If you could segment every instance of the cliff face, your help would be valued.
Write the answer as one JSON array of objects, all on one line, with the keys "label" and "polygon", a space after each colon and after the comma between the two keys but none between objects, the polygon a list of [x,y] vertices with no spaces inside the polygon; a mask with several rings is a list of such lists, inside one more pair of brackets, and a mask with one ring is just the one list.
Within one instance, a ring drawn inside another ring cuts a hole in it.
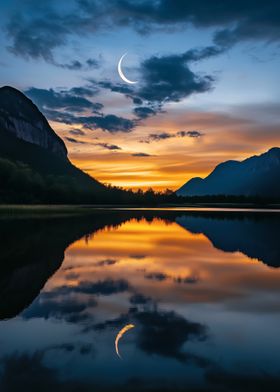
[{"label": "cliff face", "polygon": [[32,101],[19,91],[11,87],[7,86],[0,88],[0,129],[13,133],[16,137],[30,143],[35,144],[49,151],[66,160],[67,160],[67,150],[64,143],[55,133],[49,125],[46,119]]}]

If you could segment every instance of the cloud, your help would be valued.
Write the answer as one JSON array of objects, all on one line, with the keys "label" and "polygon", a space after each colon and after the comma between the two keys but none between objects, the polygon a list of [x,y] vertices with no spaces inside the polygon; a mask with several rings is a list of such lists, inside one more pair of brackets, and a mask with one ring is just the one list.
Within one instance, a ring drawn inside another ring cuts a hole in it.
[{"label": "cloud", "polygon": [[163,132],[159,133],[155,133],[149,134],[147,138],[140,141],[143,143],[149,143],[155,141],[159,141],[168,139],[173,138],[182,137],[199,138],[203,136],[204,134],[200,131],[192,130],[194,131],[178,131],[175,133]]},{"label": "cloud", "polygon": [[115,259],[103,259],[105,260],[101,260],[95,263],[94,265],[98,267],[108,266],[116,264],[118,261]]},{"label": "cloud", "polygon": [[163,281],[167,279],[168,279],[168,275],[164,274],[166,273],[158,272],[153,272],[145,274],[145,278],[148,279],[152,280]]},{"label": "cloud", "polygon": [[125,292],[131,289],[129,284],[125,279],[113,280],[108,278],[102,281],[93,282],[83,281],[79,282],[78,286],[61,286],[53,290],[50,295],[52,296],[61,295],[68,295],[71,293],[89,294],[98,296],[101,295],[108,296],[113,294]]},{"label": "cloud", "polygon": [[88,80],[91,82],[93,86],[97,86],[101,88],[111,90],[109,91],[120,93],[126,95],[130,97],[134,92],[134,91],[135,90],[130,87],[121,83],[114,83],[108,80],[96,82],[96,81],[92,79]]},{"label": "cloud", "polygon": [[140,293],[136,293],[132,295],[129,300],[131,304],[136,305],[143,305],[151,302],[152,300],[151,298]]},{"label": "cloud", "polygon": [[180,131],[175,135],[183,137],[187,136],[193,138],[198,138],[204,135],[202,134],[204,133],[202,133],[198,131]]},{"label": "cloud", "polygon": [[86,144],[86,142],[78,140],[74,138],[70,137],[65,137],[65,141],[66,140],[71,143],[78,144]]},{"label": "cloud", "polygon": [[[61,122],[67,124],[79,124],[88,129],[99,129],[113,133],[118,132],[131,132],[136,125],[135,121],[111,114],[103,115],[100,111],[104,106],[100,103],[91,101],[85,97],[90,97],[96,94],[96,87],[92,90],[86,87],[75,87],[68,90],[62,89],[57,91],[53,89],[39,89],[33,87],[25,91],[26,95],[35,102],[47,117],[50,120]],[[85,114],[88,112],[96,114],[97,115]]]},{"label": "cloud", "polygon": [[22,314],[23,319],[39,318],[50,319],[48,318],[64,319],[69,322],[77,323],[77,322],[85,320],[90,317],[86,311],[88,307],[96,306],[97,302],[92,298],[88,301],[79,302],[72,298],[68,298],[60,300],[56,300],[55,295],[50,295],[42,293],[40,297],[33,302]]},{"label": "cloud", "polygon": [[[185,353],[182,349],[185,342],[193,339],[204,340],[206,339],[206,328],[202,324],[190,321],[172,311],[157,311],[150,311],[136,312],[133,316],[140,325],[141,330],[138,335],[137,344],[140,349],[150,355],[154,354],[166,357],[171,357],[183,362],[196,359],[189,354]],[[207,361],[202,361],[199,363],[203,366],[207,365]]]},{"label": "cloud", "polygon": [[118,146],[113,144],[103,143],[95,143],[96,146],[99,146],[105,148],[103,149],[112,150],[122,150],[122,148]]},{"label": "cloud", "polygon": [[[62,319],[68,322],[77,324],[82,323],[91,324],[93,320],[93,317],[89,311],[90,307],[97,307],[97,299],[93,296],[108,296],[119,293],[130,292],[132,289],[127,281],[123,279],[113,280],[108,278],[107,279],[94,282],[82,281],[76,286],[66,285],[58,287],[48,292],[43,292],[27,309],[22,312],[22,317],[25,319],[38,318],[50,319],[48,318]],[[90,297],[84,297],[80,300],[76,298],[76,294],[82,294]],[[106,262],[109,263],[108,259]]]},{"label": "cloud", "polygon": [[95,88],[109,89],[110,91],[122,93],[129,98],[137,105],[134,109],[134,113],[138,119],[145,119],[162,111],[162,106],[167,102],[177,102],[195,93],[202,93],[213,89],[214,78],[210,75],[202,75],[194,73],[190,68],[190,63],[200,61],[221,54],[227,49],[221,46],[213,45],[202,48],[195,48],[179,54],[160,56],[153,56],[148,58],[141,63],[138,70],[140,75],[139,78],[139,88],[127,86],[120,84],[107,81],[96,82],[95,80],[89,80]]},{"label": "cloud", "polygon": [[83,63],[77,60],[73,60],[69,63],[65,63],[63,64],[54,62],[54,65],[58,65],[57,66],[65,69],[77,71],[78,70],[85,70],[98,69],[100,66],[100,61],[95,59],[89,59],[84,63]]},{"label": "cloud", "polygon": [[129,256],[130,258],[138,260],[145,259],[146,257],[146,255],[140,254],[133,254]]},{"label": "cloud", "polygon": [[199,280],[200,279],[196,276],[193,275],[182,277],[183,276],[173,277],[172,276],[162,272],[149,272],[151,273],[146,273],[144,276],[146,279],[159,281],[160,282],[167,280],[172,279],[174,283],[183,284],[194,284],[198,282]]},{"label": "cloud", "polygon": [[72,135],[79,136],[84,136],[85,134],[85,132],[80,129],[73,129],[68,132],[72,134]]},{"label": "cloud", "polygon": [[103,106],[101,103],[92,103],[89,99],[85,98],[85,91],[89,89],[83,90],[75,89],[54,91],[54,89],[39,89],[33,87],[25,91],[25,94],[37,104],[42,111],[47,110],[62,110],[62,109],[71,113],[79,113],[88,110],[95,113],[99,113]]},{"label": "cloud", "polygon": [[134,112],[137,116],[138,117],[142,119],[145,119],[156,114],[156,111],[149,107],[136,107],[135,109],[134,107]]},{"label": "cloud", "polygon": [[[162,105],[167,102],[177,102],[195,93],[202,93],[213,89],[214,78],[210,75],[200,75],[193,72],[190,68],[189,63],[198,61],[221,54],[226,50],[222,47],[211,46],[200,49],[193,49],[181,54],[177,54],[164,56],[153,56],[143,61],[140,66],[140,72],[142,81],[139,90],[134,94],[143,101],[158,105],[158,110],[160,110]],[[147,114],[144,110],[144,115]]]},{"label": "cloud", "polygon": [[184,2],[179,0],[138,1],[130,0],[117,0],[102,3],[98,0],[78,0],[75,6],[64,7],[58,11],[49,3],[37,5],[32,2],[22,4],[7,23],[6,30],[11,42],[9,48],[14,54],[30,58],[42,58],[52,63],[54,49],[68,44],[71,37],[89,34],[93,35],[98,31],[129,27],[142,34],[148,34],[154,31],[175,31],[192,25],[196,27],[216,29],[215,41],[220,44],[227,45],[246,40],[265,41],[269,42],[279,41],[280,37],[279,19],[280,15],[280,7],[279,2],[272,0],[264,2],[260,0],[238,0],[230,2],[210,2],[206,0]]},{"label": "cloud", "polygon": [[106,296],[127,291],[129,291],[130,287],[130,286],[127,281],[123,279],[115,280],[110,279],[106,279],[106,280],[94,282],[80,282],[78,286],[74,288],[74,291],[78,293],[89,294],[102,295]]},{"label": "cloud", "polygon": [[141,152],[137,152],[139,153],[135,153],[131,154],[132,156],[137,157],[148,157],[153,156],[147,153]]},{"label": "cloud", "polygon": [[[41,350],[31,354],[15,354],[3,357],[1,361],[1,370],[0,388],[2,392],[8,392],[25,390],[30,392],[34,392],[38,391],[43,392],[55,391],[68,392],[78,391],[89,392],[93,390],[96,385],[86,381],[61,379],[59,372],[55,369],[45,365],[45,360],[44,355],[47,350]],[[90,344],[80,344],[80,353],[85,355],[90,348]]]},{"label": "cloud", "polygon": [[[71,94],[83,97],[83,96],[88,97],[92,97],[98,93],[99,91],[100,90],[96,87],[91,86],[89,87],[85,87],[81,86],[79,87],[75,87],[71,88],[68,90],[70,94]],[[64,91],[63,89],[62,91]],[[66,91],[67,93],[67,90]]]},{"label": "cloud", "polygon": [[84,127],[90,129],[99,129],[113,133],[120,132],[131,132],[135,126],[135,121],[118,116],[111,114],[108,115],[94,116],[76,117],[77,123],[83,124]]},{"label": "cloud", "polygon": [[179,284],[183,283],[184,284],[196,284],[199,280],[199,278],[195,276],[188,276],[184,277],[178,276],[180,277],[173,278],[173,280],[175,283],[179,283]]},{"label": "cloud", "polygon": [[114,319],[99,323],[85,329],[86,333],[90,329],[101,331],[108,328],[116,328],[124,325],[128,323],[133,323],[138,327],[135,328],[136,338],[135,342],[138,348],[149,355],[157,355],[159,356],[173,358],[181,362],[194,362],[199,366],[203,368],[209,365],[209,360],[184,351],[183,348],[186,342],[194,340],[204,341],[207,337],[207,328],[202,324],[187,320],[182,316],[172,311],[158,310],[156,304],[151,301],[150,298],[137,294],[130,298],[132,305],[145,305],[144,310],[139,310],[137,306],[132,308],[126,313]]}]

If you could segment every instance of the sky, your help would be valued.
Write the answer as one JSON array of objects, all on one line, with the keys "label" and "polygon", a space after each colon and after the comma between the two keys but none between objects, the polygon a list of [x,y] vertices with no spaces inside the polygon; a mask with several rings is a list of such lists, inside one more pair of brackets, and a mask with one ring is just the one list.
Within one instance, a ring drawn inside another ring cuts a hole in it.
[{"label": "sky", "polygon": [[[0,86],[9,85],[21,90],[37,105],[66,145],[72,162],[92,176],[105,183],[128,188],[177,189],[193,176],[205,177],[220,162],[231,159],[241,160],[280,145],[280,127],[279,123],[280,103],[279,77],[280,61],[280,5],[279,1],[241,0],[195,0],[72,0],[68,1],[0,0]],[[117,64],[125,52],[122,68],[127,78],[138,82],[132,85],[124,82],[118,74]]]}]

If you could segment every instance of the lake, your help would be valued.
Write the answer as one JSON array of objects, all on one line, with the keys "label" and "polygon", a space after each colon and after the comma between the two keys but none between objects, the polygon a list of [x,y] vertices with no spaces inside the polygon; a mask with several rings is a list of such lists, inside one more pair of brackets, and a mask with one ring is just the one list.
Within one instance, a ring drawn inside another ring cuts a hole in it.
[{"label": "lake", "polygon": [[247,211],[163,209],[99,210],[88,214],[45,217],[25,217],[1,218],[0,223],[1,255],[0,290],[0,391],[6,391],[179,391],[280,391],[280,213],[276,211]]}]

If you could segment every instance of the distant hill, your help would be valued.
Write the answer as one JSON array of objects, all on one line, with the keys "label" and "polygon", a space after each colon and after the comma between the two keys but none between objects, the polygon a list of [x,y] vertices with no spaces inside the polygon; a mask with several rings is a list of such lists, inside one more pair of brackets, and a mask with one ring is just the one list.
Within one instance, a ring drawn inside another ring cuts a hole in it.
[{"label": "distant hill", "polygon": [[275,147],[261,155],[251,157],[240,162],[232,160],[220,164],[204,179],[199,177],[193,178],[186,183],[175,192],[179,196],[200,196],[227,195],[231,196],[235,195],[268,197],[271,198],[280,196],[280,148]]}]

